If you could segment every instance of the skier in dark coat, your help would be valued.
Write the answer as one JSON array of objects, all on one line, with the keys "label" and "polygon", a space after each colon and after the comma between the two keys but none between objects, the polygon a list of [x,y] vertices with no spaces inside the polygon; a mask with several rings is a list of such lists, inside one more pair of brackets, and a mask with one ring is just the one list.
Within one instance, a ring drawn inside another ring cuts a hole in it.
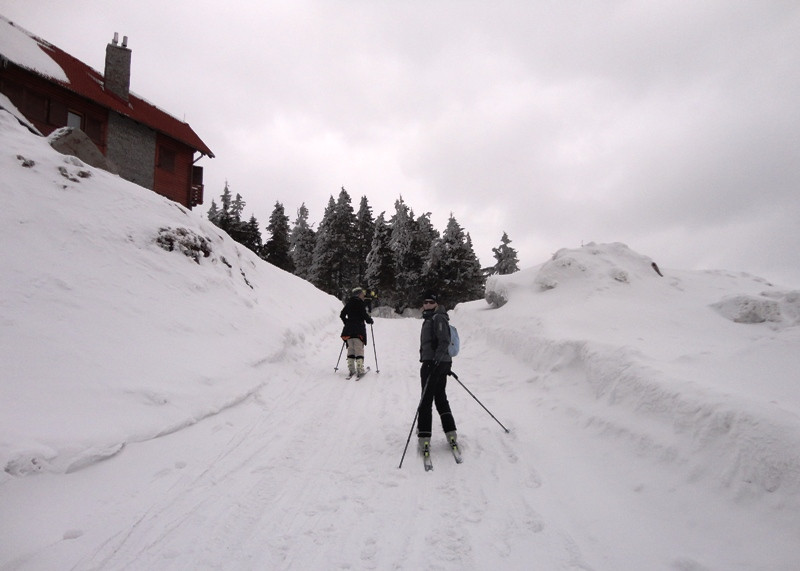
[{"label": "skier in dark coat", "polygon": [[367,342],[366,327],[365,323],[373,324],[373,320],[366,308],[364,300],[365,292],[362,288],[357,287],[352,290],[352,295],[340,313],[340,318],[344,324],[341,337],[346,343],[348,351],[347,357],[348,369],[351,376],[357,373],[358,377],[365,375],[364,360],[364,348]]},{"label": "skier in dark coat", "polygon": [[449,318],[446,308],[438,303],[438,295],[434,292],[426,292],[423,304],[423,321],[420,337],[420,360],[422,364],[420,371],[422,395],[419,407],[418,426],[419,446],[422,451],[429,448],[432,428],[432,404],[435,404],[448,442],[453,446],[456,442],[456,424],[446,394],[446,380],[452,364],[452,359],[449,353],[450,337]]}]

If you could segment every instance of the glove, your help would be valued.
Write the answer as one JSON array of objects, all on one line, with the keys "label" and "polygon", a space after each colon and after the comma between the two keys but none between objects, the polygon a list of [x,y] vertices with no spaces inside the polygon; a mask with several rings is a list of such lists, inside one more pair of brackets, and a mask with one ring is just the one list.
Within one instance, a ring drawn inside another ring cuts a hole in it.
[{"label": "glove", "polygon": [[372,318],[371,318],[367,318],[366,323],[370,324],[371,326],[374,322]]}]

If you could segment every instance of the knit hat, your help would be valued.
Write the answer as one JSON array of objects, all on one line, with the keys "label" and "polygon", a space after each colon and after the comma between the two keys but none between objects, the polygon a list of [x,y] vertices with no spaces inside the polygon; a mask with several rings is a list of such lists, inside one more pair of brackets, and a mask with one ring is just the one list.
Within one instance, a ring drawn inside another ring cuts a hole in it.
[{"label": "knit hat", "polygon": [[356,287],[352,289],[351,292],[353,296],[357,296],[364,292],[363,288],[359,287]]},{"label": "knit hat", "polygon": [[438,303],[438,294],[433,291],[429,290],[424,293],[423,300],[432,300]]}]

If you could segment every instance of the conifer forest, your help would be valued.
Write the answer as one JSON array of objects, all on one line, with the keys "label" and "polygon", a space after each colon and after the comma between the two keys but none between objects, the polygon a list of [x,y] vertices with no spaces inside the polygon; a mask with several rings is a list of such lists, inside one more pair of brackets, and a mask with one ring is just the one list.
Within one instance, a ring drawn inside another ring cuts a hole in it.
[{"label": "conifer forest", "polygon": [[255,216],[244,217],[245,201],[239,193],[233,196],[227,183],[218,203],[213,199],[207,215],[209,220],[264,260],[311,283],[321,290],[344,300],[355,286],[363,287],[369,291],[373,307],[387,306],[399,313],[410,307],[418,307],[424,290],[436,290],[450,309],[458,303],[483,298],[486,277],[493,274],[509,274],[519,270],[516,250],[509,245],[511,241],[503,231],[500,246],[492,249],[496,264],[482,269],[469,235],[452,214],[442,233],[432,225],[430,212],[419,215],[400,197],[396,200],[394,213],[388,217],[384,211],[375,218],[366,196],[362,196],[356,211],[348,192],[342,186],[337,199],[331,195],[316,229],[309,221],[310,212],[304,203],[299,206],[293,224],[282,203],[276,202],[267,224],[265,239]]}]

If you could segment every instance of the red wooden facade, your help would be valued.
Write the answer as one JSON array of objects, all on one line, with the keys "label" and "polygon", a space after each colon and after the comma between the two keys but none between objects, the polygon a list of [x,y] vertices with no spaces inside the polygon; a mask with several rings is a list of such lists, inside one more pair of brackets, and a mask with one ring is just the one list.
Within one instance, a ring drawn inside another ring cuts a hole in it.
[{"label": "red wooden facade", "polygon": [[[187,202],[192,203],[193,164],[192,160],[193,150],[187,146],[161,134],[157,137],[156,165],[154,183],[155,188],[159,189],[158,192],[170,199],[183,204]],[[202,204],[202,192],[199,199]]]}]

